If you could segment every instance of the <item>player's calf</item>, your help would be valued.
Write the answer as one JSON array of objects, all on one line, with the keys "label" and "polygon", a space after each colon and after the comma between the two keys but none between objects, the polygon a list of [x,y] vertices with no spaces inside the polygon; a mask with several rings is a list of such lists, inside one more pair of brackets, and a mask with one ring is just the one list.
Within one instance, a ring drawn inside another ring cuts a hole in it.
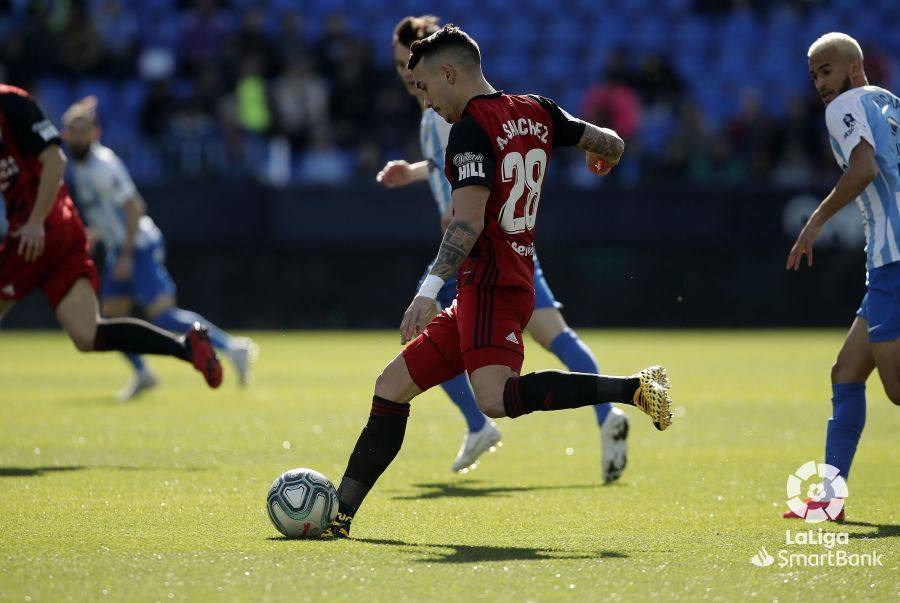
[{"label": "player's calf", "polygon": [[503,388],[503,403],[506,416],[513,418],[536,411],[546,411],[568,409],[608,402],[618,402],[636,406],[650,416],[658,430],[665,430],[672,422],[672,405],[668,393],[668,379],[663,368],[654,366],[629,377],[615,377],[550,370],[542,371],[508,379]]}]

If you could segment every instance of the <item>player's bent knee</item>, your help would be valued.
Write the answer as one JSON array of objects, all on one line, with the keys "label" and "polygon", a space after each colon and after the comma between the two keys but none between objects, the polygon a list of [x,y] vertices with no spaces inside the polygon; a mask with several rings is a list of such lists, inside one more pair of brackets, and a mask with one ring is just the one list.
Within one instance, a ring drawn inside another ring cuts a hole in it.
[{"label": "player's bent knee", "polygon": [[476,402],[479,409],[483,414],[490,418],[502,418],[507,416],[503,403],[502,398],[485,399],[476,395]]},{"label": "player's bent knee", "polygon": [[68,333],[77,350],[81,352],[89,352],[94,350],[95,336],[95,330],[80,329]]},{"label": "player's bent knee", "polygon": [[839,358],[833,365],[831,369],[831,380],[832,384],[850,383],[865,381],[868,377],[868,373],[862,370],[862,369],[844,361]]},{"label": "player's bent knee", "polygon": [[503,402],[503,388],[499,387],[491,386],[491,384],[478,384],[472,383],[473,391],[475,395],[476,403],[480,411],[490,418],[501,418],[507,416]]},{"label": "player's bent knee", "polygon": [[410,376],[404,360],[401,354],[387,365],[375,380],[374,394],[382,398],[399,403],[407,403],[421,392]]}]

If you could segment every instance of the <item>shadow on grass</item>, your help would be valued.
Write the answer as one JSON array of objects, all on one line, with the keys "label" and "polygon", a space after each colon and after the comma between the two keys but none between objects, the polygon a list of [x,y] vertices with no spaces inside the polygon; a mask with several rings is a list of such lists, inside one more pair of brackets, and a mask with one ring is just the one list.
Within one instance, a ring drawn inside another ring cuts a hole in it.
[{"label": "shadow on grass", "polygon": [[[356,543],[401,547],[419,555],[414,561],[418,563],[444,563],[448,564],[482,562],[550,560],[628,558],[627,554],[614,551],[577,551],[532,547],[506,547],[502,546],[425,543],[416,543],[393,539],[352,538],[347,540],[302,539],[304,546],[326,545],[337,542]],[[298,539],[293,539],[282,536],[270,536],[267,541],[298,542]]]},{"label": "shadow on grass", "polygon": [[626,554],[614,551],[599,551],[595,552],[562,550],[532,547],[511,547],[483,545],[438,544],[414,543],[389,539],[370,539],[362,538],[355,541],[369,544],[407,547],[424,550],[425,557],[414,559],[420,563],[458,563],[568,559],[627,558]]},{"label": "shadow on grass", "polygon": [[855,533],[849,534],[849,538],[867,539],[886,538],[891,538],[900,537],[900,525],[892,524],[875,524],[867,522],[855,521],[845,521],[838,525],[847,526],[857,526],[862,527],[875,528],[875,532]]},{"label": "shadow on grass", "polygon": [[142,471],[171,470],[180,472],[185,471],[202,471],[206,469],[205,467],[168,467],[146,466],[117,466],[98,465],[94,466],[52,466],[30,467],[0,467],[0,478],[7,477],[38,477],[48,473],[69,472],[86,470],[101,469],[121,471]]},{"label": "shadow on grass", "polygon": [[416,500],[446,498],[461,498],[503,496],[523,492],[547,490],[591,489],[604,487],[600,484],[547,485],[537,486],[483,486],[479,484],[484,482],[464,482],[454,481],[450,482],[413,484],[414,487],[425,490],[416,494],[399,496],[394,496],[393,500]]},{"label": "shadow on grass", "polygon": [[88,468],[85,466],[44,466],[42,467],[0,467],[0,477],[33,477],[40,476],[46,473],[78,471]]}]

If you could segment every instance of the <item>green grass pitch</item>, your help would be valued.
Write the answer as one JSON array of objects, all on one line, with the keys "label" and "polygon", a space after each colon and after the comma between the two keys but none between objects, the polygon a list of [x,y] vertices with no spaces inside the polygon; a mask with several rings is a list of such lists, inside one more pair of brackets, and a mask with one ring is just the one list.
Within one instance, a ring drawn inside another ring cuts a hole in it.
[{"label": "green grass pitch", "polygon": [[[117,404],[112,394],[127,378],[126,363],[116,355],[79,355],[61,334],[1,333],[0,344],[0,601],[107,600],[365,600],[370,601],[567,600],[795,600],[808,598],[897,601],[900,597],[900,459],[898,411],[886,398],[876,377],[869,381],[868,420],[850,481],[847,524],[824,529],[849,533],[849,543],[834,547],[852,553],[879,552],[883,567],[761,567],[749,563],[758,548],[802,553],[825,552],[824,546],[786,546],[785,531],[821,527],[783,520],[786,476],[807,460],[822,459],[825,422],[830,413],[828,370],[843,337],[839,331],[595,331],[583,333],[607,374],[626,374],[657,361],[669,367],[676,402],[686,408],[686,416],[663,434],[631,407],[630,464],[619,484],[600,486],[598,430],[589,408],[499,421],[505,445],[465,477],[448,471],[465,428],[461,418],[439,389],[415,400],[404,448],[357,515],[351,542],[290,541],[280,538],[266,516],[263,499],[273,478],[288,468],[308,465],[337,480],[369,410],[373,378],[400,347],[395,332],[257,333],[262,350],[255,381],[246,391],[236,388],[230,373],[220,391],[210,391],[190,368],[170,359],[151,359],[163,386],[135,403]],[[526,370],[559,367],[555,359],[529,340]]]}]

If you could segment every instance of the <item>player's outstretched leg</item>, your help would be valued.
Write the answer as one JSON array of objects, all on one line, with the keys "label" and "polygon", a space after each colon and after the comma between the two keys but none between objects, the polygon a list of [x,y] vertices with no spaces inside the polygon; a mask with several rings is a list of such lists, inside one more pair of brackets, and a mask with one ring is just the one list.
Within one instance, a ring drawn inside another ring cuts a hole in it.
[{"label": "player's outstretched leg", "polygon": [[141,356],[136,354],[123,354],[133,368],[133,372],[131,377],[124,387],[118,392],[117,397],[120,401],[125,401],[133,399],[142,393],[157,386],[159,381],[153,372],[146,364]]},{"label": "player's outstretched leg", "polygon": [[468,430],[463,439],[462,444],[451,467],[452,471],[460,471],[474,464],[482,454],[498,444],[501,438],[500,430],[479,409],[466,372],[440,385],[462,413],[467,423]]},{"label": "player's outstretched leg", "polygon": [[546,411],[576,408],[606,402],[617,402],[634,405],[649,416],[658,430],[664,430],[671,425],[673,417],[672,404],[668,390],[668,380],[665,369],[659,366],[652,366],[628,377],[619,377],[573,373],[552,370],[542,371],[521,376],[508,377],[498,386],[501,370],[509,367],[485,366],[472,373],[472,380],[481,409],[490,417],[505,416],[513,418],[536,411]]},{"label": "player's outstretched leg", "polygon": [[338,490],[339,509],[337,518],[323,534],[324,538],[348,538],[353,518],[373,485],[394,459],[401,448],[410,411],[410,401],[421,392],[411,379],[402,353],[389,363],[377,380],[368,421],[361,433],[350,457]]},{"label": "player's outstretched leg", "polygon": [[125,353],[168,355],[190,362],[202,374],[210,387],[218,387],[222,380],[222,368],[215,354],[204,326],[196,322],[184,336],[178,337],[143,321],[130,318],[100,319],[97,297],[89,281],[84,277],[75,282],[55,310],[57,319],[80,351],[120,351]]},{"label": "player's outstretched leg", "polygon": [[157,326],[173,332],[183,332],[196,322],[206,325],[209,338],[215,348],[223,352],[233,364],[238,377],[239,384],[243,386],[249,383],[252,366],[258,355],[259,347],[248,337],[233,337],[211,323],[195,312],[183,309],[171,305],[163,309],[152,313],[151,320]]},{"label": "player's outstretched leg", "polygon": [[[527,326],[528,331],[543,347],[556,355],[571,372],[594,374],[599,374],[600,370],[596,360],[590,349],[567,324],[552,296],[536,260],[535,282],[536,304],[544,306],[535,310]],[[610,483],[619,479],[623,473],[627,464],[627,439],[630,427],[629,419],[625,413],[610,403],[592,405],[601,433],[601,467],[604,483]]]}]

